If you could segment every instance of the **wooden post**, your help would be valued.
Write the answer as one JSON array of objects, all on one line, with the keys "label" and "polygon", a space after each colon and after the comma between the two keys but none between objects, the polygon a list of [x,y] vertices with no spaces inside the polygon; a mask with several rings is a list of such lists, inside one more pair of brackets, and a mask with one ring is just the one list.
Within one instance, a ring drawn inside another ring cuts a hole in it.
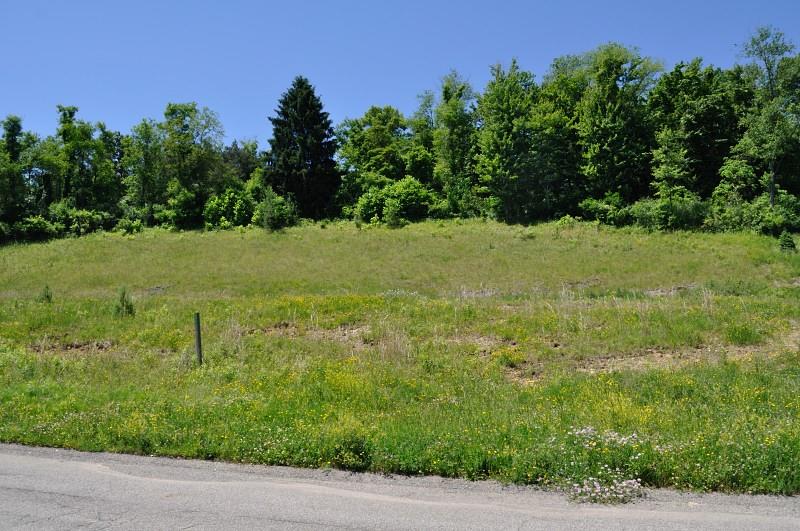
[{"label": "wooden post", "polygon": [[199,312],[195,312],[194,317],[195,339],[195,346],[197,359],[200,366],[203,362],[202,349],[201,335],[200,320],[200,316]]}]

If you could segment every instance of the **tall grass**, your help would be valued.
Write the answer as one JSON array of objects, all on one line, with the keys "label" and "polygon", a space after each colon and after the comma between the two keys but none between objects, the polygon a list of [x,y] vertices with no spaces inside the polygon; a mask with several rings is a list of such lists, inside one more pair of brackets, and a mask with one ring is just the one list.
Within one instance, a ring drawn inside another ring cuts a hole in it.
[{"label": "tall grass", "polygon": [[[0,248],[0,440],[88,449],[411,474],[436,474],[563,487],[588,480],[640,479],[645,485],[744,492],[800,493],[800,378],[797,324],[800,320],[800,258],[780,251],[774,240],[748,234],[648,234],[578,225],[565,228],[551,224],[526,229],[474,221],[418,224],[395,230],[336,224],[306,226],[272,234],[260,232],[173,233],[157,230],[130,236],[108,235]],[[191,364],[193,311],[203,313],[205,365]],[[125,320],[115,316],[121,284],[137,310]],[[41,286],[52,287],[52,303],[39,303]]]}]

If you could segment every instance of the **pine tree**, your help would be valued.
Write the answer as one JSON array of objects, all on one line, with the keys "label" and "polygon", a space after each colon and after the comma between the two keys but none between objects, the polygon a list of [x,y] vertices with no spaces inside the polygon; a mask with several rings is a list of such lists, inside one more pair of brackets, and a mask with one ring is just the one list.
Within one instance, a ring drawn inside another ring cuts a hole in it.
[{"label": "pine tree", "polygon": [[306,78],[297,76],[289,90],[282,95],[276,110],[276,117],[269,119],[273,126],[273,136],[271,140],[270,171],[271,180],[279,193],[293,196],[302,217],[321,219],[328,213],[340,181],[334,158],[336,143],[331,122],[312,86]]}]

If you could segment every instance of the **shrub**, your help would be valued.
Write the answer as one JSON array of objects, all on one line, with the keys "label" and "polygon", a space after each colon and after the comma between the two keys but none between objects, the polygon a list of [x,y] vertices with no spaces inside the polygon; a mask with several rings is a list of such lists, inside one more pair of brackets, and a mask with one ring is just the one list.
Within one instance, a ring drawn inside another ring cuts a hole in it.
[{"label": "shrub", "polygon": [[714,231],[741,230],[745,225],[745,220],[746,204],[735,187],[729,183],[723,181],[715,188],[711,198],[708,215],[704,223],[705,228]]},{"label": "shrub", "polygon": [[447,211],[446,203],[442,203],[429,189],[412,177],[408,176],[381,189],[372,188],[360,197],[356,204],[354,211],[355,217],[363,221],[383,221],[392,226],[400,226],[409,221],[417,221],[428,217],[431,210],[431,205],[435,205],[437,215],[444,218]]},{"label": "shrub", "polygon": [[[225,228],[229,228],[233,226],[246,226],[251,222],[255,209],[255,202],[249,192],[245,190],[227,189],[222,195],[216,196],[212,196],[206,203],[203,213],[204,220],[207,227],[211,228],[216,227]],[[226,223],[222,223],[224,219]]]},{"label": "shrub", "polygon": [[0,244],[13,240],[12,239],[13,234],[12,227],[8,224],[0,221]]},{"label": "shrub", "polygon": [[579,203],[579,207],[585,219],[592,221],[598,221],[605,224],[612,225],[622,225],[627,224],[625,219],[622,199],[619,193],[607,193],[602,200],[587,198]]},{"label": "shrub", "polygon": [[383,217],[384,199],[381,189],[372,188],[360,197],[357,202],[354,209],[354,214],[356,219],[365,222],[379,221]]},{"label": "shrub", "polygon": [[157,223],[169,225],[176,228],[188,228],[195,227],[201,224],[204,203],[196,190],[190,190],[181,185],[178,181],[173,179],[168,185],[167,192],[168,197],[166,207],[158,209],[154,214],[155,219]]},{"label": "shrub", "polygon": [[779,240],[779,246],[782,252],[796,252],[796,245],[794,240],[792,236],[788,231],[784,230],[780,235]]},{"label": "shrub", "polygon": [[135,308],[132,299],[125,288],[122,288],[119,293],[118,299],[115,306],[114,311],[115,316],[120,317],[135,316]]},{"label": "shrub", "polygon": [[127,235],[141,232],[143,229],[143,224],[141,219],[134,219],[124,218],[119,220],[114,228],[114,231]]},{"label": "shrub", "polygon": [[359,430],[344,428],[335,434],[335,438],[331,451],[330,462],[333,467],[345,470],[361,472],[369,469],[372,463],[373,448],[366,435]]},{"label": "shrub", "polygon": [[764,193],[745,206],[744,223],[752,229],[762,234],[777,236],[784,231],[795,231],[800,230],[800,199],[780,189],[776,193],[774,206],[770,206],[769,193]]},{"label": "shrub", "polygon": [[644,198],[625,208],[626,212],[634,225],[651,230],[656,230],[660,228],[660,219],[661,215],[658,200],[650,198]]},{"label": "shrub", "polygon": [[53,300],[53,295],[51,290],[47,284],[45,286],[40,294],[37,298],[38,302],[50,304]]},{"label": "shrub", "polygon": [[103,229],[110,228],[113,218],[109,213],[101,211],[81,209],[77,209],[72,206],[71,202],[64,200],[51,205],[48,210],[50,220],[65,227],[66,232],[75,236],[80,236]]},{"label": "shrub", "polygon": [[392,208],[394,210],[393,214],[409,221],[416,221],[421,220],[427,217],[433,199],[433,195],[429,189],[413,177],[408,176],[400,180],[383,189],[383,194],[385,198],[384,209],[391,199],[393,203]]},{"label": "shrub", "polygon": [[658,228],[662,230],[686,230],[698,228],[702,226],[708,210],[707,204],[696,194],[681,187],[670,194],[659,197],[657,205],[658,217]]},{"label": "shrub", "polygon": [[13,226],[12,231],[14,238],[19,240],[42,241],[60,236],[64,231],[64,226],[58,223],[53,223],[38,214],[24,219]]},{"label": "shrub", "polygon": [[715,190],[712,196],[709,213],[705,223],[706,228],[717,231],[753,230],[762,234],[777,236],[784,231],[795,231],[800,230],[800,200],[796,197],[781,189],[776,190],[774,206],[770,206],[769,193],[763,193],[749,202],[744,200],[736,187],[726,182],[722,182]]},{"label": "shrub", "polygon": [[277,230],[298,224],[298,216],[296,206],[292,200],[279,195],[273,191],[271,187],[266,187],[264,194],[265,198],[255,209],[252,219],[252,224],[272,230]]},{"label": "shrub", "polygon": [[407,224],[408,222],[402,215],[402,207],[399,200],[393,197],[391,197],[386,199],[384,206],[383,219],[388,226],[392,228],[398,228]]}]

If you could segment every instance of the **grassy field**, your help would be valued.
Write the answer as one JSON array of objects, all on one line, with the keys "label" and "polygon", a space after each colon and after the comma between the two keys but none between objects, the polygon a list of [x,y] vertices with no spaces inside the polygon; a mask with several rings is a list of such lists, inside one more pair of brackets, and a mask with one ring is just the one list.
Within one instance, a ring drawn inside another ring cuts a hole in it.
[{"label": "grassy field", "polygon": [[[79,239],[0,248],[0,440],[28,444],[276,464],[480,478],[573,489],[592,478],[610,489],[636,477],[645,485],[707,490],[793,494],[800,491],[800,256],[780,252],[775,239],[745,234],[649,234],[578,223],[519,228],[482,221],[423,223],[396,230],[343,223],[309,225],[271,234],[260,230],[182,233],[152,230],[133,236],[99,234]],[[202,313],[206,363],[199,368],[193,358],[192,313]],[[123,317],[114,312],[123,286],[131,294],[136,315]]]}]

